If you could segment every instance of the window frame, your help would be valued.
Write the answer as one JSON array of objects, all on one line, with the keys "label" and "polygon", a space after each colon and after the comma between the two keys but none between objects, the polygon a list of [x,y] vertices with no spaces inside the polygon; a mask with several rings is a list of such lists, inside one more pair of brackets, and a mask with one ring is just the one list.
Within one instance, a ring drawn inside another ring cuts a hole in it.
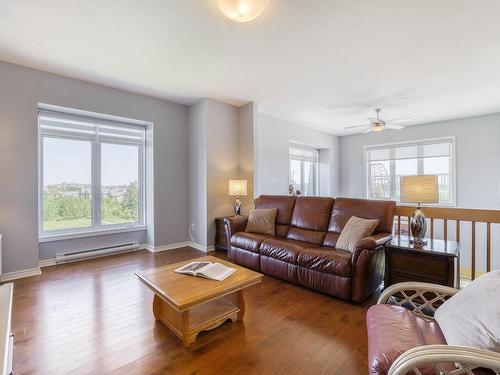
[{"label": "window frame", "polygon": [[[146,136],[147,126],[153,123],[103,114],[44,104],[39,104],[37,120],[38,166],[38,239],[39,243],[108,234],[130,232],[146,230],[146,148]],[[91,190],[92,194],[91,209],[91,227],[59,229],[47,231],[43,230],[43,189],[44,177],[43,173],[44,159],[44,148],[43,144],[45,138],[87,141],[91,143]],[[102,225],[101,190],[101,156],[102,144],[134,145],[138,147],[138,221],[133,223]],[[69,136],[53,133],[46,134],[41,130],[40,121],[40,111],[51,111],[59,115],[70,117],[81,116],[89,118],[96,122],[110,123],[123,128],[127,127],[137,129],[144,128],[144,136],[142,142],[121,140],[98,139],[82,136]]]},{"label": "window frame", "polygon": [[[408,141],[384,143],[385,144],[374,144],[364,145],[364,197],[368,199],[377,199],[368,196],[369,188],[368,152],[376,148],[394,148],[400,146],[409,146],[413,145],[418,146],[422,146],[427,143],[438,143],[441,141],[451,143],[450,160],[450,202],[442,202],[434,204],[420,204],[423,206],[431,206],[457,207],[456,194],[456,136],[443,136],[445,137],[430,138]],[[397,180],[391,176],[395,176],[392,160],[396,160],[391,158],[391,168],[389,180],[389,184],[391,188],[391,192],[393,191]],[[413,204],[400,202],[399,200],[392,196],[386,199],[397,201],[398,205],[409,206],[413,206]],[[420,163],[417,158],[417,169],[420,173],[421,167]]]},{"label": "window frame", "polygon": [[[288,184],[292,183],[291,182],[291,164],[292,160],[300,162],[301,175],[301,179],[300,186],[301,195],[304,193],[302,188],[305,183],[304,176],[305,175],[304,170],[305,170],[304,166],[304,162],[310,162],[315,164],[314,173],[314,191],[313,195],[308,196],[319,196],[319,154],[320,150],[312,146],[304,145],[290,142],[288,149],[289,150],[288,159],[288,167],[289,165],[288,172],[289,172],[288,179]],[[290,148],[301,148],[307,150],[311,150],[315,151],[316,155],[316,160],[314,161],[309,160],[305,160],[298,158],[292,158],[290,155]]]}]

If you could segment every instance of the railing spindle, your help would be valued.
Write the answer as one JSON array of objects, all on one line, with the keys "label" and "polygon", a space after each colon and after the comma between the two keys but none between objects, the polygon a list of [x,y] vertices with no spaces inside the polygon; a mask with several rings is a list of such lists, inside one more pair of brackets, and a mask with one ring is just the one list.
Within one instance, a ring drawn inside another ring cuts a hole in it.
[{"label": "railing spindle", "polygon": [[471,246],[472,244],[471,250],[472,248],[471,257],[472,255],[471,270],[471,280],[473,280],[475,279],[475,275],[476,255],[475,243],[476,231],[476,225],[475,227],[476,222],[474,221],[472,221],[472,241]]},{"label": "railing spindle", "polygon": [[486,263],[486,271],[489,272],[490,272],[491,266],[491,223],[488,222],[487,225],[487,244]]},{"label": "railing spindle", "polygon": [[407,217],[408,236],[410,237],[412,236],[410,222],[410,216]]},{"label": "railing spindle", "polygon": [[398,216],[398,236],[402,235],[401,234],[401,216]]},{"label": "railing spindle", "polygon": [[460,242],[460,220],[456,220],[456,241],[459,242]]},{"label": "railing spindle", "polygon": [[444,219],[444,231],[443,238],[444,236],[444,241],[447,241],[448,235],[447,237],[448,232],[447,234],[448,230],[447,225],[447,219]]},{"label": "railing spindle", "polygon": [[430,220],[430,239],[433,240],[434,238],[434,220],[432,217]]}]

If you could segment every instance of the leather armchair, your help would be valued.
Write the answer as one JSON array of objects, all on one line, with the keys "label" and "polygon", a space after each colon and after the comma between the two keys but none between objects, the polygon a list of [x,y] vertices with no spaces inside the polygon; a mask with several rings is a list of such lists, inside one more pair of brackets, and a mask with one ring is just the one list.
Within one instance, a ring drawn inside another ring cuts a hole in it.
[{"label": "leather armchair", "polygon": [[376,305],[372,306],[367,312],[368,348],[369,375],[420,375],[470,374],[476,375],[500,373],[500,353],[492,352],[480,349],[447,345],[446,341],[437,323],[434,319],[434,312],[444,301],[454,296],[459,290],[450,287],[434,284],[415,282],[403,282],[389,287],[381,294]]}]

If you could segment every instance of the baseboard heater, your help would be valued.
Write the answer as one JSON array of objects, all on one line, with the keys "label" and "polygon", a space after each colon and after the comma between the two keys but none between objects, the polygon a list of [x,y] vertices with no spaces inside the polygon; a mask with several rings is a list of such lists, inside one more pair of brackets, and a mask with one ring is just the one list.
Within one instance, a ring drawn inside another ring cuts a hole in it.
[{"label": "baseboard heater", "polygon": [[129,243],[125,244],[122,244],[109,247],[105,247],[66,253],[56,254],[56,264],[72,262],[87,259],[102,257],[119,253],[123,253],[133,251],[139,249],[140,247],[138,243]]}]

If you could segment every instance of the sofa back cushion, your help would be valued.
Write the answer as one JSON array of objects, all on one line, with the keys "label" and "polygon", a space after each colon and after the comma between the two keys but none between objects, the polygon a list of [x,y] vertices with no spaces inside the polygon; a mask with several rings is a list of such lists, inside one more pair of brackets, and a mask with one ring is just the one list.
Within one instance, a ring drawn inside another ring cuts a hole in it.
[{"label": "sofa back cushion", "polygon": [[311,243],[319,245],[323,242],[327,230],[332,207],[334,200],[333,198],[325,197],[301,197],[299,196],[296,201],[290,224],[290,228],[286,237],[289,239]]},{"label": "sofa back cushion", "polygon": [[328,246],[335,247],[337,240],[345,225],[352,216],[368,219],[377,219],[378,223],[372,234],[385,233],[392,233],[393,230],[394,212],[396,204],[394,201],[388,201],[348,198],[336,198],[332,208],[330,220],[327,233],[323,245]]},{"label": "sofa back cushion", "polygon": [[296,200],[295,196],[266,195],[260,195],[255,201],[255,208],[259,209],[276,208],[277,210],[275,231],[275,235],[281,237],[286,237],[289,227]]}]

